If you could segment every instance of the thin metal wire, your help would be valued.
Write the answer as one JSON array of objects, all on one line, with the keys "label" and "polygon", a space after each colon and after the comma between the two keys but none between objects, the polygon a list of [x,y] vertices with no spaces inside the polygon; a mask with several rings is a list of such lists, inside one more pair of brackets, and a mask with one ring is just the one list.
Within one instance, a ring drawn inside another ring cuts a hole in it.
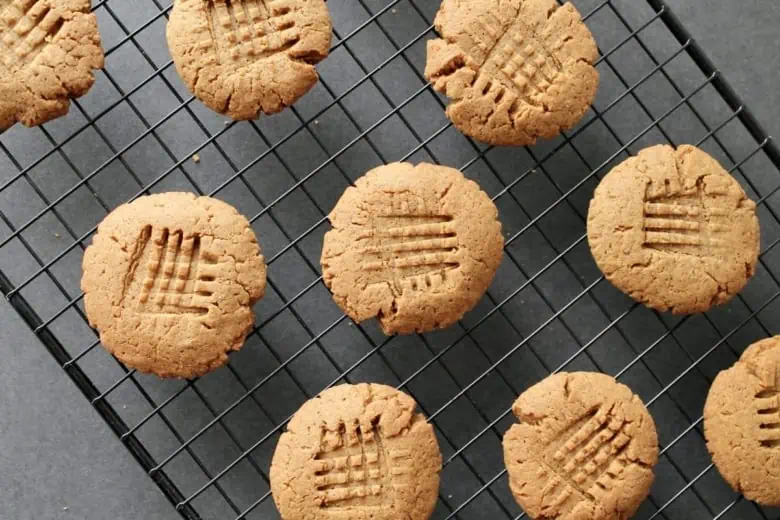
[{"label": "thin metal wire", "polygon": [[[218,141],[235,123],[211,133],[190,107],[193,97],[182,98],[164,74],[173,62],[157,64],[145,51],[137,36],[157,21],[166,19],[170,9],[153,0],[158,11],[131,31],[106,0],[102,0],[93,7],[107,13],[125,33],[106,53],[108,57],[127,45],[142,55],[154,72],[125,92],[107,71],[102,72],[120,97],[91,117],[77,101],[75,106],[87,122],[58,143],[44,126],[41,131],[51,148],[24,168],[0,139],[0,150],[9,157],[17,172],[0,185],[0,194],[17,182],[25,182],[46,206],[20,225],[14,225],[0,207],[0,217],[11,233],[0,241],[0,254],[10,243],[18,241],[39,267],[25,279],[3,291],[13,304],[23,301],[23,290],[42,275],[52,282],[67,304],[43,320],[26,315],[41,339],[50,338],[51,326],[71,309],[85,322],[86,317],[78,304],[83,295],[71,295],[52,268],[72,250],[82,249],[95,227],[79,236],[56,207],[83,186],[91,190],[105,211],[112,209],[90,186],[90,181],[114,162],[119,162],[140,188],[132,199],[145,194],[175,171],[180,171],[198,193],[204,193],[183,166],[195,154],[211,144],[233,172],[208,194],[215,195],[237,181],[263,208],[250,219],[254,222],[267,214],[283,235],[287,243],[268,260],[269,266],[293,250],[304,262],[313,279],[295,294],[285,295],[271,278],[268,285],[281,297],[281,305],[256,326],[252,333],[262,340],[278,365],[254,384],[248,384],[230,363],[227,369],[244,393],[220,412],[191,380],[160,401],[152,398],[132,370],[123,369],[123,375],[91,397],[95,406],[109,406],[106,398],[127,382],[139,391],[151,410],[132,426],[123,427],[119,437],[130,446],[141,428],[154,418],[160,418],[179,443],[175,449],[147,469],[152,477],[167,483],[162,488],[185,518],[198,518],[194,500],[213,486],[238,519],[244,519],[271,496],[268,491],[242,510],[220,480],[245,459],[267,485],[268,473],[252,453],[277,435],[290,420],[274,421],[255,392],[281,374],[285,374],[304,397],[312,397],[290,368],[305,353],[314,347],[339,374],[327,387],[350,380],[353,372],[374,357],[399,380],[398,388],[404,389],[434,365],[442,369],[459,390],[435,411],[424,410],[442,438],[455,448],[444,462],[445,469],[459,459],[477,484],[475,492],[457,506],[448,496],[439,496],[450,518],[456,518],[484,492],[507,518],[523,518],[525,514],[513,515],[492,487],[505,476],[505,470],[485,479],[466,456],[467,451],[490,432],[500,439],[499,423],[511,413],[509,409],[491,419],[469,393],[491,374],[514,392],[520,391],[502,372],[502,365],[525,345],[546,372],[559,372],[583,354],[596,368],[603,369],[588,350],[613,330],[633,349],[635,357],[615,375],[619,378],[641,363],[660,386],[661,381],[644,361],[648,354],[670,337],[687,357],[689,364],[647,403],[650,407],[665,395],[690,424],[660,451],[686,484],[660,505],[651,497],[656,509],[651,518],[664,517],[669,506],[690,490],[714,519],[722,518],[740,501],[738,497],[717,514],[696,489],[696,484],[712,468],[711,464],[689,480],[668,451],[689,434],[700,436],[701,417],[693,419],[668,391],[694,370],[707,380],[699,365],[723,344],[737,354],[729,339],[748,323],[756,322],[766,335],[770,330],[758,315],[780,296],[780,291],[756,307],[741,299],[750,316],[725,334],[709,316],[704,317],[721,338],[700,356],[692,356],[675,334],[688,320],[683,318],[670,326],[658,319],[665,331],[645,349],[637,349],[622,331],[621,322],[639,307],[634,304],[613,318],[592,292],[605,278],[589,280],[579,275],[567,255],[586,242],[584,234],[562,249],[540,227],[541,220],[562,204],[584,219],[570,197],[587,183],[599,179],[607,165],[631,151],[631,147],[652,130],[658,130],[668,142],[673,142],[661,123],[681,107],[687,107],[707,131],[703,140],[712,139],[756,193],[756,186],[742,169],[747,160],[764,150],[771,159],[777,150],[740,104],[729,98],[732,112],[716,126],[710,126],[691,100],[708,86],[715,85],[720,94],[730,90],[714,70],[703,68],[705,80],[686,95],[665,68],[683,53],[693,54],[698,48],[685,33],[674,33],[681,46],[663,60],[656,57],[639,34],[661,20],[669,24],[669,10],[661,1],[653,0],[654,13],[634,29],[611,0],[603,0],[583,18],[608,9],[627,30],[629,34],[599,58],[598,64],[609,69],[623,85],[623,91],[608,104],[540,157],[529,149],[534,166],[505,183],[489,155],[493,147],[482,148],[469,139],[468,144],[475,155],[461,167],[463,171],[480,162],[501,185],[493,200],[507,199],[517,206],[528,221],[505,241],[508,247],[530,230],[538,232],[555,256],[535,273],[527,272],[510,248],[506,256],[526,280],[499,301],[488,292],[489,310],[469,327],[462,325],[455,340],[436,350],[424,335],[417,338],[431,357],[403,379],[383,352],[393,337],[376,342],[361,325],[357,328],[369,349],[348,367],[341,367],[320,341],[348,319],[343,315],[317,333],[293,305],[321,284],[323,278],[299,244],[327,223],[326,211],[309,191],[305,183],[331,166],[349,183],[341,161],[345,153],[363,141],[382,162],[388,161],[370,135],[393,117],[400,120],[417,142],[402,160],[422,151],[437,160],[431,144],[453,126],[449,122],[426,137],[419,135],[403,112],[413,101],[432,90],[406,53],[432,32],[433,26],[413,0],[408,2],[427,28],[406,43],[396,41],[381,19],[401,1],[392,0],[373,13],[364,0],[355,0],[369,17],[343,36],[336,29],[334,49],[341,47],[363,76],[339,95],[323,79],[322,84],[331,101],[309,118],[302,117],[294,107],[291,112],[297,120],[296,128],[272,144],[254,122],[250,125],[267,149],[243,167],[237,166]],[[46,262],[42,259],[23,233],[47,214],[57,218],[73,241]],[[173,164],[151,181],[144,184],[123,157],[146,138],[153,138]],[[244,175],[267,157],[273,157],[288,173],[293,184],[271,201],[264,201]],[[82,174],[63,148],[86,130],[93,128],[112,155],[92,172]],[[459,447],[439,423],[441,415],[461,398],[468,400],[485,426]],[[530,343],[553,323],[561,324],[579,347],[557,369],[549,366]],[[196,432],[185,438],[166,415],[166,408],[186,392],[192,392],[206,406],[211,418]],[[215,472],[207,468],[191,444],[218,424],[240,455]],[[225,421],[227,414],[249,400],[274,427],[246,448]],[[322,216],[298,236],[288,234],[276,214],[278,205],[298,189]],[[305,176],[296,176],[278,149],[303,131],[328,158]],[[203,134],[204,142],[180,157],[173,153],[159,134],[161,127],[179,113],[186,113]],[[505,306],[525,290],[534,290],[551,315],[529,333],[524,335],[505,312]],[[95,123],[125,103],[145,127],[129,144],[117,149]],[[310,339],[290,356],[280,356],[268,341],[263,329],[284,313],[292,315]],[[330,150],[308,126],[332,108],[340,108],[358,135],[338,150]],[[29,174],[54,154],[75,173],[79,180],[50,201]],[[604,162],[592,168],[573,140],[597,121],[618,141],[619,149]],[[370,84],[391,108],[384,116],[362,129],[345,104],[347,96],[365,84]],[[131,98],[156,78],[162,81],[179,103],[155,123],[146,120]],[[522,340],[493,361],[473,334],[493,316],[501,316]],[[559,197],[538,214],[528,213],[512,189],[538,170],[556,190]],[[540,277],[559,264],[576,277],[582,289],[568,303],[556,309],[537,284]],[[468,384],[459,384],[443,357],[466,339],[490,366]],[[351,47],[350,40],[368,27],[376,27],[395,50],[375,68],[366,68]],[[630,97],[652,122],[625,143],[603,116]],[[404,63],[423,85],[399,103],[394,103],[376,74],[396,59]],[[629,41],[636,41],[654,65],[637,83],[629,84],[609,58]],[[565,315],[584,297],[594,303],[608,323],[588,341],[578,340]],[[561,188],[549,171],[548,161],[564,148],[571,149],[590,172],[567,191]],[[169,463],[185,452],[208,480],[191,494],[183,496],[165,474]],[[674,88],[679,100],[655,118],[638,93],[638,87],[658,73]],[[737,163],[717,133],[737,119],[754,135],[762,136],[755,149]],[[80,370],[80,361],[100,343],[94,338],[85,348],[62,364],[68,370]],[[761,252],[762,266],[777,287],[780,281],[763,259],[780,241],[779,237]],[[779,185],[757,201],[776,221],[780,219],[768,201],[779,189]],[[693,55],[698,65],[707,59]]]}]

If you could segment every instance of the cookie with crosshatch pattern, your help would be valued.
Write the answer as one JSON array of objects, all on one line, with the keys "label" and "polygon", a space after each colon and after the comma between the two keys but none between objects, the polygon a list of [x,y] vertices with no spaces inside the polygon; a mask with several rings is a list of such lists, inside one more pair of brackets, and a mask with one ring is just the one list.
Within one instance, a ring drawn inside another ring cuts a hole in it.
[{"label": "cookie with crosshatch pattern", "polygon": [[84,95],[94,83],[93,70],[103,68],[104,58],[96,16],[90,13],[90,0],[0,0],[0,131],[19,121],[28,126],[38,125],[68,113],[70,99]]},{"label": "cookie with crosshatch pattern", "polygon": [[475,183],[453,168],[424,163],[414,166],[408,163],[394,163],[373,169],[347,189],[329,216],[333,228],[325,235],[321,260],[324,282],[330,289],[337,304],[354,320],[361,321],[376,317],[386,334],[423,332],[452,325],[477,303],[490,285],[502,259],[503,239],[496,205]]},{"label": "cookie with crosshatch pattern", "polygon": [[780,383],[778,368],[780,364],[780,335],[756,342],[746,349],[738,361],[731,367],[719,373],[712,384],[704,408],[704,432],[708,449],[719,472],[734,490],[751,500],[766,506],[780,506]]},{"label": "cookie with crosshatch pattern", "polygon": [[240,349],[254,322],[253,305],[263,296],[266,282],[266,266],[254,233],[246,219],[231,206],[216,199],[185,193],[165,193],[143,197],[115,209],[100,224],[96,235],[84,254],[82,282],[86,311],[90,324],[98,330],[103,346],[127,366],[164,377],[190,378],[202,375],[227,363],[227,353]]},{"label": "cookie with crosshatch pattern", "polygon": [[575,7],[569,3],[559,7],[556,0],[444,0],[434,22],[440,38],[428,42],[427,60],[425,75],[437,90],[451,99],[446,111],[453,124],[464,133],[481,141],[497,145],[533,145],[538,138],[551,138],[576,124],[593,102],[599,83],[599,74],[593,65],[598,55],[596,43]]},{"label": "cookie with crosshatch pattern", "polygon": [[270,484],[275,503],[283,520],[393,520],[402,519],[425,520],[433,513],[437,500],[442,460],[433,427],[422,414],[415,413],[417,405],[410,396],[391,387],[378,384],[346,384],[331,388],[305,403],[291,419],[276,448],[270,471]]},{"label": "cookie with crosshatch pattern", "polygon": [[254,119],[262,113],[269,114],[278,112],[291,105],[317,83],[318,75],[314,65],[327,57],[330,47],[332,26],[325,0],[176,0],[167,29],[168,45],[179,75],[192,93],[211,109],[237,120]]},{"label": "cookie with crosshatch pattern", "polygon": [[636,300],[656,310],[683,314],[705,312],[715,305],[725,303],[740,291],[754,274],[759,252],[759,227],[755,203],[748,199],[740,185],[716,160],[700,149],[685,144],[675,149],[666,144],[645,149],[617,166],[607,174],[596,189],[588,214],[587,237],[594,259],[609,281]]},{"label": "cookie with crosshatch pattern", "polygon": [[609,376],[599,373],[578,372],[554,374],[528,389],[515,401],[512,410],[521,423],[513,425],[504,436],[503,447],[511,491],[517,501],[530,517],[552,520],[625,520],[633,516],[648,494],[654,479],[653,469],[658,459],[658,441],[654,422],[641,400],[627,387]]}]

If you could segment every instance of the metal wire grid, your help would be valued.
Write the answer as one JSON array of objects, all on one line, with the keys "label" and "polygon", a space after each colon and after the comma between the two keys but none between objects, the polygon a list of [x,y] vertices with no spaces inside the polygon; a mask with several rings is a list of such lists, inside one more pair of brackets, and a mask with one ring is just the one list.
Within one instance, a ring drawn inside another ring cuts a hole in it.
[{"label": "metal wire grid", "polygon": [[[771,518],[773,513],[741,500],[725,487],[706,456],[701,431],[701,405],[714,373],[730,364],[752,340],[772,334],[780,285],[774,247],[780,239],[780,223],[774,205],[780,185],[780,154],[666,6],[656,0],[641,4],[611,0],[576,2],[601,45],[602,88],[592,113],[574,130],[559,139],[524,150],[486,148],[462,137],[443,116],[443,102],[422,79],[425,40],[433,37],[432,17],[439,3],[417,0],[330,0],[335,40],[319,86],[287,113],[255,123],[229,124],[200,107],[181,87],[164,48],[164,22],[171,4],[156,0],[134,3],[104,0],[95,4],[109,59],[92,94],[75,104],[69,116],[33,131],[16,128],[0,137],[0,218],[4,225],[0,249],[1,289],[184,518],[277,518],[269,493],[267,471],[277,436],[299,404],[324,388],[341,382],[383,381],[412,393],[437,429],[445,458],[437,518],[523,518],[508,492],[499,439],[512,420],[509,408],[516,394],[550,373],[565,369],[602,370],[628,383],[646,400],[658,423],[662,452],[653,493],[639,513],[640,518]],[[81,254],[100,219],[119,203],[143,193],[181,189],[220,196],[250,216],[270,263],[269,295],[257,305],[258,323],[244,350],[232,356],[228,367],[197,381],[165,382],[127,370],[104,352],[86,323],[78,287]],[[345,187],[372,165],[404,159],[453,163],[482,184],[499,206],[507,235],[506,259],[496,281],[481,305],[454,329],[424,336],[384,338],[373,324],[355,325],[335,310],[322,283],[317,259],[328,211]],[[646,311],[608,287],[588,256],[583,227],[587,202],[598,179],[614,164],[645,145],[660,142],[699,144],[727,164],[759,204],[764,245],[757,279],[730,306],[699,317],[673,319]]]}]

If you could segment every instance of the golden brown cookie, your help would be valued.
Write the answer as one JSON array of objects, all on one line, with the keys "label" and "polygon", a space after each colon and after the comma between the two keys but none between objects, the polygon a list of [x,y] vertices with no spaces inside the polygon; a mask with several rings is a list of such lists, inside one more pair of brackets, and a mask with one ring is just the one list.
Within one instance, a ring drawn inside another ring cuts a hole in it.
[{"label": "golden brown cookie", "polygon": [[777,375],[780,362],[780,335],[757,342],[750,346],[732,367],[720,373],[713,382],[704,409],[704,431],[708,449],[718,470],[731,487],[749,499],[766,506],[780,506],[780,380]]},{"label": "golden brown cookie", "polygon": [[325,391],[302,406],[290,421],[276,448],[270,471],[270,482],[274,500],[283,520],[395,520],[399,519],[424,520],[429,518],[436,505],[442,461],[433,426],[427,423],[423,415],[415,413],[416,403],[410,396],[391,387],[377,384],[340,385]]},{"label": "golden brown cookie", "polygon": [[590,204],[587,227],[588,242],[596,262],[609,281],[636,300],[654,309],[682,314],[703,312],[730,299],[742,289],[754,273],[759,251],[759,228],[755,205],[747,196],[736,180],[711,156],[692,146],[684,145],[674,149],[666,144],[645,149],[617,166],[601,181]]},{"label": "golden brown cookie", "polygon": [[550,138],[575,125],[593,102],[599,84],[599,74],[593,65],[598,56],[597,46],[575,7],[570,2],[560,7],[555,0],[444,0],[434,22],[441,39],[429,40],[425,75],[435,88],[450,98],[447,115],[458,129],[475,139],[497,145],[533,145],[539,137]]},{"label": "golden brown cookie", "polygon": [[38,125],[68,113],[70,99],[86,94],[94,82],[93,70],[103,68],[104,58],[96,16],[90,13],[90,0],[0,0],[0,131],[19,121],[28,126]]},{"label": "golden brown cookie", "polygon": [[324,0],[176,0],[167,29],[168,45],[179,75],[191,92],[211,109],[237,120],[254,119],[262,113],[269,114],[278,112],[291,105],[317,83],[318,75],[314,66],[328,55],[331,41],[331,20]]},{"label": "golden brown cookie", "polygon": [[597,373],[578,372],[553,375],[530,388],[517,399],[513,406],[513,412],[521,422],[512,426],[505,435],[503,442],[505,462],[509,476],[511,490],[516,500],[531,518],[550,520],[625,520],[633,515],[647,496],[654,479],[653,468],[658,459],[658,441],[654,422],[641,400],[627,387],[609,376]]},{"label": "golden brown cookie", "polygon": [[202,375],[227,363],[227,352],[239,350],[254,322],[252,307],[265,293],[266,267],[255,236],[247,220],[232,207],[218,200],[186,193],[165,193],[140,198],[117,208],[102,221],[90,247],[85,251],[81,285],[85,295],[85,305],[90,324],[98,330],[103,345],[127,366],[164,377],[189,378]]},{"label": "golden brown cookie", "polygon": [[467,180],[459,170],[430,164],[393,163],[372,170],[346,190],[329,217],[333,228],[325,236],[321,261],[325,284],[331,289],[335,301],[353,320],[361,321],[377,317],[386,334],[421,332],[452,325],[477,303],[489,286],[501,261],[503,250],[503,239],[496,206],[474,181]]}]

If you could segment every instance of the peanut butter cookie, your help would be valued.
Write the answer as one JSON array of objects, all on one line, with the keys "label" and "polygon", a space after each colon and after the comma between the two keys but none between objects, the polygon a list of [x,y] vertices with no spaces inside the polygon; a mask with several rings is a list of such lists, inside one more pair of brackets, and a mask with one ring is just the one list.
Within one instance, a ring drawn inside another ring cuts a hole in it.
[{"label": "peanut butter cookie", "polygon": [[331,20],[324,0],[176,0],[167,31],[168,45],[179,75],[191,92],[211,109],[237,120],[255,119],[262,113],[269,114],[278,112],[291,105],[317,83],[318,75],[314,66],[328,55],[331,41]]},{"label": "peanut butter cookie", "polygon": [[600,183],[590,204],[587,227],[588,242],[596,262],[609,281],[636,300],[656,310],[683,314],[705,312],[715,305],[725,303],[740,291],[754,274],[759,252],[759,229],[755,203],[749,200],[737,181],[712,157],[693,146],[683,145],[676,150],[667,144],[648,148],[614,168]]},{"label": "peanut butter cookie", "polygon": [[533,145],[539,137],[550,138],[575,125],[593,102],[599,83],[599,74],[593,65],[598,55],[596,43],[575,7],[569,3],[559,7],[555,0],[480,0],[476,1],[444,0],[434,22],[441,39],[429,40],[425,75],[435,88],[450,98],[447,114],[456,127],[471,137],[495,145]]},{"label": "peanut butter cookie", "polygon": [[226,363],[228,352],[240,349],[254,322],[252,305],[263,296],[266,282],[266,267],[255,236],[247,220],[228,204],[211,198],[184,193],[167,193],[144,197],[116,209],[102,221],[90,247],[84,252],[82,286],[85,296],[85,305],[90,324],[98,330],[103,345],[127,366],[164,377],[189,378],[202,375]]},{"label": "peanut butter cookie", "polygon": [[750,346],[732,367],[720,373],[713,382],[704,409],[704,431],[708,449],[719,472],[734,490],[745,495],[749,499],[766,506],[780,506],[780,380],[777,375],[780,364],[780,335],[757,342]]},{"label": "peanut butter cookie", "polygon": [[331,289],[335,302],[354,320],[361,321],[377,317],[386,334],[421,332],[447,327],[458,320],[477,303],[489,286],[501,261],[503,250],[503,239],[496,206],[477,184],[467,179],[458,170],[430,164],[395,163],[372,170],[346,190],[329,217],[333,228],[325,236],[321,261],[325,284]]},{"label": "peanut butter cookie", "polygon": [[276,506],[284,520],[328,520],[332,519],[367,520],[428,520],[436,505],[442,461],[434,430],[422,414],[415,414],[416,404],[411,397],[391,387],[375,384],[359,384],[334,387],[305,403],[290,421],[276,448],[270,471],[270,484]]},{"label": "peanut butter cookie", "polygon": [[511,427],[504,436],[504,455],[513,496],[530,517],[549,520],[625,520],[633,516],[648,494],[654,479],[653,468],[658,459],[658,441],[654,422],[643,403],[630,389],[604,374],[580,372],[554,374],[524,392],[513,405],[513,412],[522,422]]},{"label": "peanut butter cookie", "polygon": [[0,0],[0,130],[4,130],[18,121],[27,126],[39,125],[67,113],[70,105],[70,99],[84,95],[94,83],[93,70],[103,68],[104,58],[96,16],[90,13],[90,0]]}]

